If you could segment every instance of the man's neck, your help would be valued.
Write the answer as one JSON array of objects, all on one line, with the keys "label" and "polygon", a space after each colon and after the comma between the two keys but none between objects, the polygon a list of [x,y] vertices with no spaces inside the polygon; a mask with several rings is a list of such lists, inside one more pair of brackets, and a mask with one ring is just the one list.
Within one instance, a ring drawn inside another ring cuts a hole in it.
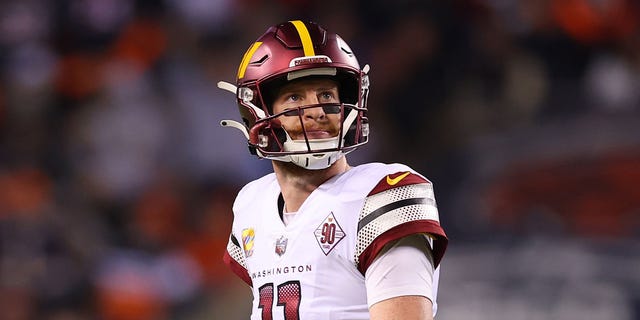
[{"label": "man's neck", "polygon": [[326,169],[314,170],[305,169],[289,162],[273,161],[274,171],[281,189],[287,211],[292,212],[297,211],[309,195],[317,188],[326,181],[333,177],[346,171],[350,168],[344,155],[332,165]]}]

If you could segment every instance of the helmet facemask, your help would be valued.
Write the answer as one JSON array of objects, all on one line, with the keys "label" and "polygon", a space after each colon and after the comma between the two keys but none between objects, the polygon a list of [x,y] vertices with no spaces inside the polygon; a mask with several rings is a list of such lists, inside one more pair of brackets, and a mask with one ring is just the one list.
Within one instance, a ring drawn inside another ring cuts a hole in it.
[{"label": "helmet facemask", "polygon": [[[366,111],[352,104],[338,103],[323,103],[319,104],[301,106],[283,111],[256,122],[249,134],[250,145],[254,146],[261,157],[274,160],[290,162],[307,169],[322,169],[328,167],[345,154],[366,142],[368,135],[368,124],[362,114]],[[323,114],[324,120],[314,125],[314,132],[305,124],[304,115],[310,112]],[[361,137],[358,142],[354,137]],[[320,129],[322,134],[317,134]]]}]

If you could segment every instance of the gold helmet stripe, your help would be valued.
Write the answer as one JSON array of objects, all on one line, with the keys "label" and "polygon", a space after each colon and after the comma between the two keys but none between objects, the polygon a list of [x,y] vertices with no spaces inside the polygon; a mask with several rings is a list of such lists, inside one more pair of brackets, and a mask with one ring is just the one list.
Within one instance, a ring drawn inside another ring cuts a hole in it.
[{"label": "gold helmet stripe", "polygon": [[302,21],[298,20],[293,20],[295,21],[290,21],[296,28],[300,37],[302,43],[305,56],[315,56],[315,52],[313,47],[313,43],[310,36],[309,32],[306,26]]},{"label": "gold helmet stripe", "polygon": [[244,76],[249,63],[252,57],[255,52],[262,44],[262,42],[255,42],[247,51],[244,55],[238,70],[237,77],[238,79],[242,79]]}]

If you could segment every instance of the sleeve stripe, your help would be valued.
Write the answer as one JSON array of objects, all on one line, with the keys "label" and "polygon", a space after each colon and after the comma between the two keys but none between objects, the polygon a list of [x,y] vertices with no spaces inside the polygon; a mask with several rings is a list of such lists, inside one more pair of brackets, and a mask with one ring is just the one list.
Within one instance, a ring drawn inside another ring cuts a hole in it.
[{"label": "sleeve stripe", "polygon": [[228,243],[227,247],[227,251],[230,257],[240,265],[246,269],[246,265],[243,252],[238,243],[235,237],[232,235],[229,242]]},{"label": "sleeve stripe", "polygon": [[448,238],[437,221],[429,220],[419,220],[401,224],[389,229],[380,235],[356,258],[358,269],[363,275],[385,245],[390,242],[415,233],[427,234],[436,238],[433,242],[434,267],[438,267],[445,252],[448,244]]},{"label": "sleeve stripe", "polygon": [[252,286],[252,281],[248,274],[247,267],[245,259],[244,254],[235,236],[232,234],[229,239],[228,245],[223,258],[224,263],[239,277],[250,286]]},{"label": "sleeve stripe", "polygon": [[411,205],[423,204],[430,205],[435,205],[433,199],[425,198],[411,198],[397,201],[383,206],[369,213],[359,221],[358,226],[358,232],[372,221],[384,214],[390,211],[403,207]]},{"label": "sleeve stripe", "polygon": [[253,286],[252,281],[245,267],[241,265],[232,257],[231,256],[227,250],[223,256],[223,260],[225,264],[227,264],[230,269],[234,273],[242,280],[250,286]]},{"label": "sleeve stripe", "polygon": [[[428,183],[417,183],[388,189],[378,193],[370,195],[366,198],[359,217],[355,256],[355,263],[364,267],[369,264],[368,259],[373,257],[366,253],[376,253],[379,245],[380,249],[386,242],[394,238],[382,235],[388,234],[389,230],[398,230],[391,233],[396,236],[402,236],[413,233],[426,233],[434,235],[444,234],[439,225],[439,217],[436,202],[434,198],[432,185]],[[362,265],[361,257],[366,260]]]},{"label": "sleeve stripe", "polygon": [[240,245],[236,237],[232,234],[230,237],[230,240],[235,246],[240,247]]}]

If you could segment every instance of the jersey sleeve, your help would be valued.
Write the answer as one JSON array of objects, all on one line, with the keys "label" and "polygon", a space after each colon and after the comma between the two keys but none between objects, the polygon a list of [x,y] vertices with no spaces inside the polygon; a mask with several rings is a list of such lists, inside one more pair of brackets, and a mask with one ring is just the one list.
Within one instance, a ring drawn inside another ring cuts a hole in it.
[{"label": "jersey sleeve", "polygon": [[248,273],[244,253],[242,248],[236,237],[231,233],[229,240],[226,251],[223,256],[223,260],[226,265],[240,278],[250,286],[252,286],[252,281]]},{"label": "jersey sleeve", "polygon": [[357,242],[355,258],[359,271],[364,274],[384,246],[392,241],[414,234],[420,233],[429,235],[433,240],[433,258],[434,268],[437,268],[447,247],[448,239],[439,221],[439,217],[434,195],[432,183],[423,177],[410,171],[405,171],[388,175],[379,181],[366,197],[360,213],[357,230]]},{"label": "jersey sleeve", "polygon": [[374,304],[387,299],[402,296],[413,295],[426,297],[435,305],[435,299],[437,288],[434,284],[434,270],[432,253],[429,244],[420,233],[400,239],[388,246],[380,253],[366,271],[365,276],[365,282],[367,290],[367,302],[370,307]]}]

